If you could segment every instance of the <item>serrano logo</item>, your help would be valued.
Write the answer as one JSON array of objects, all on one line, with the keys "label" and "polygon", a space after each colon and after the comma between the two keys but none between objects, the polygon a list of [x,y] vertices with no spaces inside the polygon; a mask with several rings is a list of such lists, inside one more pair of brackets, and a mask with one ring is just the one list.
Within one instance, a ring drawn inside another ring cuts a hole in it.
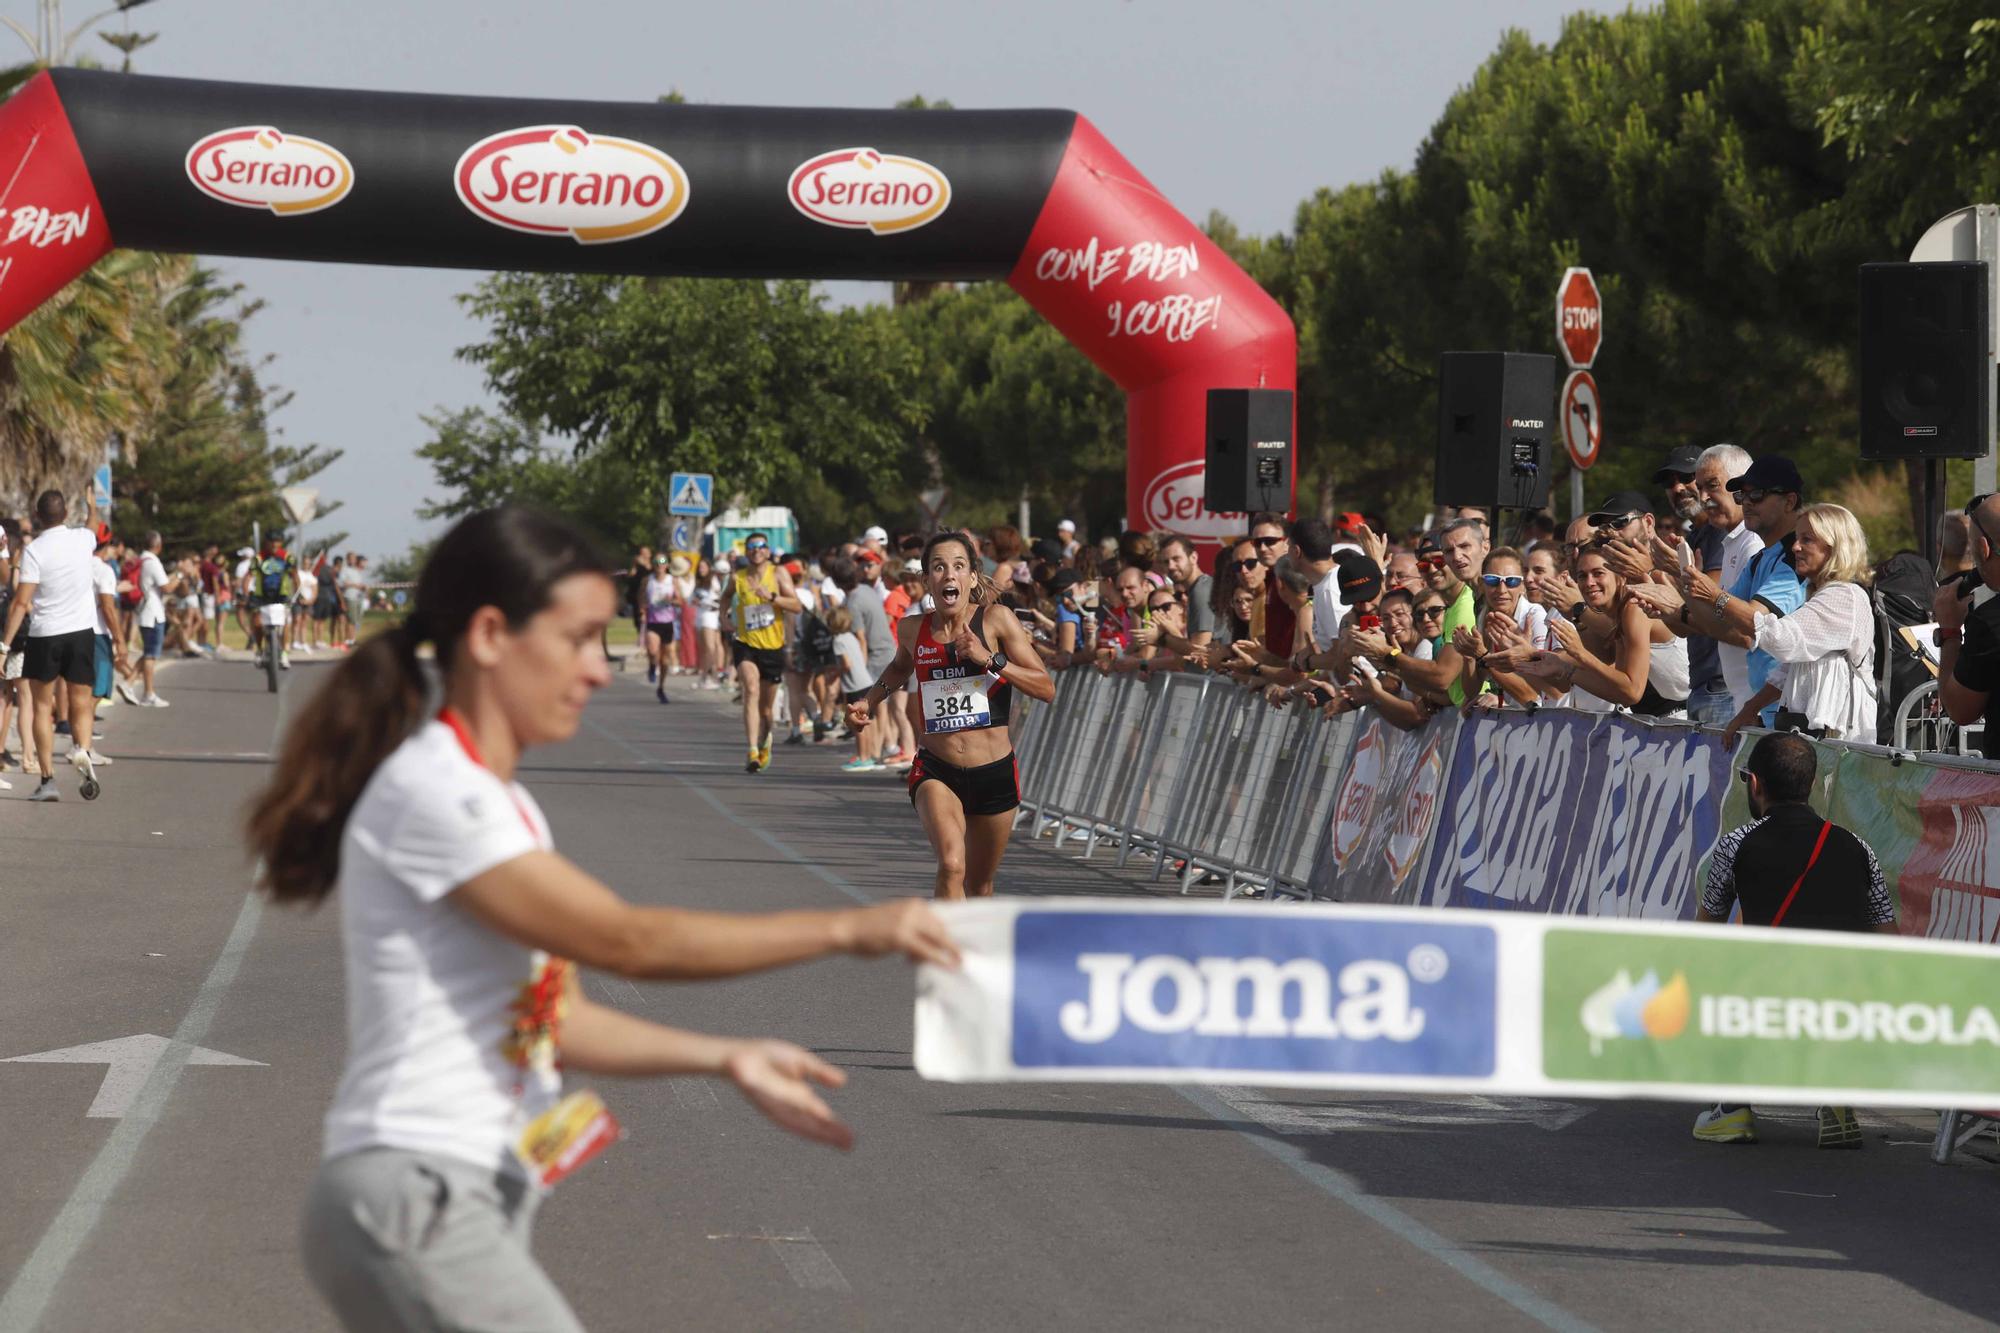
[{"label": "serrano logo", "polygon": [[466,207],[488,222],[517,231],[547,235],[569,235],[581,244],[602,244],[642,237],[671,223],[685,209],[690,193],[688,178],[679,163],[660,149],[636,141],[590,134],[575,126],[547,125],[510,130],[487,137],[464,151],[453,173],[457,194]]},{"label": "serrano logo", "polygon": [[1205,506],[1205,459],[1196,459],[1169,468],[1157,475],[1147,487],[1142,498],[1142,511],[1151,530],[1172,532],[1191,537],[1220,540],[1247,530],[1246,515],[1218,513]]},{"label": "serrano logo", "polygon": [[342,201],[353,187],[354,171],[346,156],[328,144],[283,132],[272,126],[243,126],[220,131],[199,141],[188,153],[184,165],[191,183],[214,199],[240,207],[265,208],[282,217],[320,211]]},{"label": "serrano logo", "polygon": [[950,201],[951,187],[944,173],[932,165],[913,158],[885,154],[867,147],[840,149],[817,156],[794,169],[787,188],[792,204],[804,215],[821,224],[850,229],[866,229],[880,236],[919,228],[943,214]]}]

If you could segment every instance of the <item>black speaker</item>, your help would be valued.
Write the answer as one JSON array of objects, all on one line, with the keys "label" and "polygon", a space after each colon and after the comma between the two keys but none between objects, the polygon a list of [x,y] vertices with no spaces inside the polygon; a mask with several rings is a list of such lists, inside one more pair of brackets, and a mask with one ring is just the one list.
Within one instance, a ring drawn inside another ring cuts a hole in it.
[{"label": "black speaker", "polygon": [[1209,389],[1206,398],[1205,506],[1215,513],[1247,513],[1266,510],[1289,515],[1293,502],[1292,440],[1293,392],[1285,390],[1245,389]]},{"label": "black speaker", "polygon": [[1864,459],[1975,458],[1985,456],[1993,436],[1986,377],[1992,373],[1987,265],[1982,261],[1875,263],[1860,266],[1860,453]]},{"label": "black speaker", "polygon": [[1547,355],[1493,352],[1446,352],[1440,357],[1437,446],[1434,495],[1437,504],[1538,510],[1547,504],[1556,408],[1556,358]]}]

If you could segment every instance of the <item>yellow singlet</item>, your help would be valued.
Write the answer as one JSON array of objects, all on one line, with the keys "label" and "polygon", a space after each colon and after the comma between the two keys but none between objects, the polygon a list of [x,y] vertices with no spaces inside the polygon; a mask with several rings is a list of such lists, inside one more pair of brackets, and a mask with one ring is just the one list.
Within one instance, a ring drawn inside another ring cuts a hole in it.
[{"label": "yellow singlet", "polygon": [[733,575],[732,609],[735,639],[751,649],[782,649],[784,645],[784,627],[782,618],[773,602],[778,590],[774,567],[765,565],[762,586],[754,584],[746,571],[738,570]]}]

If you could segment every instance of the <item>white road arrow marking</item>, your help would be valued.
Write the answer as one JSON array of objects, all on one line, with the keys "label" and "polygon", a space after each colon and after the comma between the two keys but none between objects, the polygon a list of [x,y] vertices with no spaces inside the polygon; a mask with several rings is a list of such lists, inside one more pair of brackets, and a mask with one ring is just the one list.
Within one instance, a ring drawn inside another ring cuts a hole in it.
[{"label": "white road arrow marking", "polygon": [[1377,1100],[1336,1103],[1281,1102],[1248,1088],[1217,1087],[1213,1090],[1234,1109],[1258,1123],[1286,1134],[1318,1134],[1347,1131],[1385,1131],[1411,1126],[1484,1125],[1506,1123],[1531,1123],[1546,1131],[1557,1132],[1590,1114],[1596,1108],[1572,1103],[1524,1098],[1455,1097],[1419,1100]]},{"label": "white road arrow marking", "polygon": [[[130,1108],[154,1068],[171,1044],[169,1039],[149,1033],[2,1059],[0,1063],[51,1063],[106,1064],[108,1069],[94,1100],[86,1113],[87,1118],[122,1118]],[[185,1063],[192,1065],[260,1066],[264,1063],[197,1046],[190,1050]]]}]

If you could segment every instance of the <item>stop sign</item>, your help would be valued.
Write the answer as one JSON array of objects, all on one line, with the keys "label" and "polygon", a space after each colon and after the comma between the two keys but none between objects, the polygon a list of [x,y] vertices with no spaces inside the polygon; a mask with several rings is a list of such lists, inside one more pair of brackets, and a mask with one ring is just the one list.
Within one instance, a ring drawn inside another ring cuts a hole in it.
[{"label": "stop sign", "polygon": [[1602,335],[1602,311],[1599,291],[1589,269],[1573,267],[1566,270],[1558,285],[1556,320],[1556,331],[1567,361],[1573,370],[1586,370],[1592,365],[1600,347]]}]

